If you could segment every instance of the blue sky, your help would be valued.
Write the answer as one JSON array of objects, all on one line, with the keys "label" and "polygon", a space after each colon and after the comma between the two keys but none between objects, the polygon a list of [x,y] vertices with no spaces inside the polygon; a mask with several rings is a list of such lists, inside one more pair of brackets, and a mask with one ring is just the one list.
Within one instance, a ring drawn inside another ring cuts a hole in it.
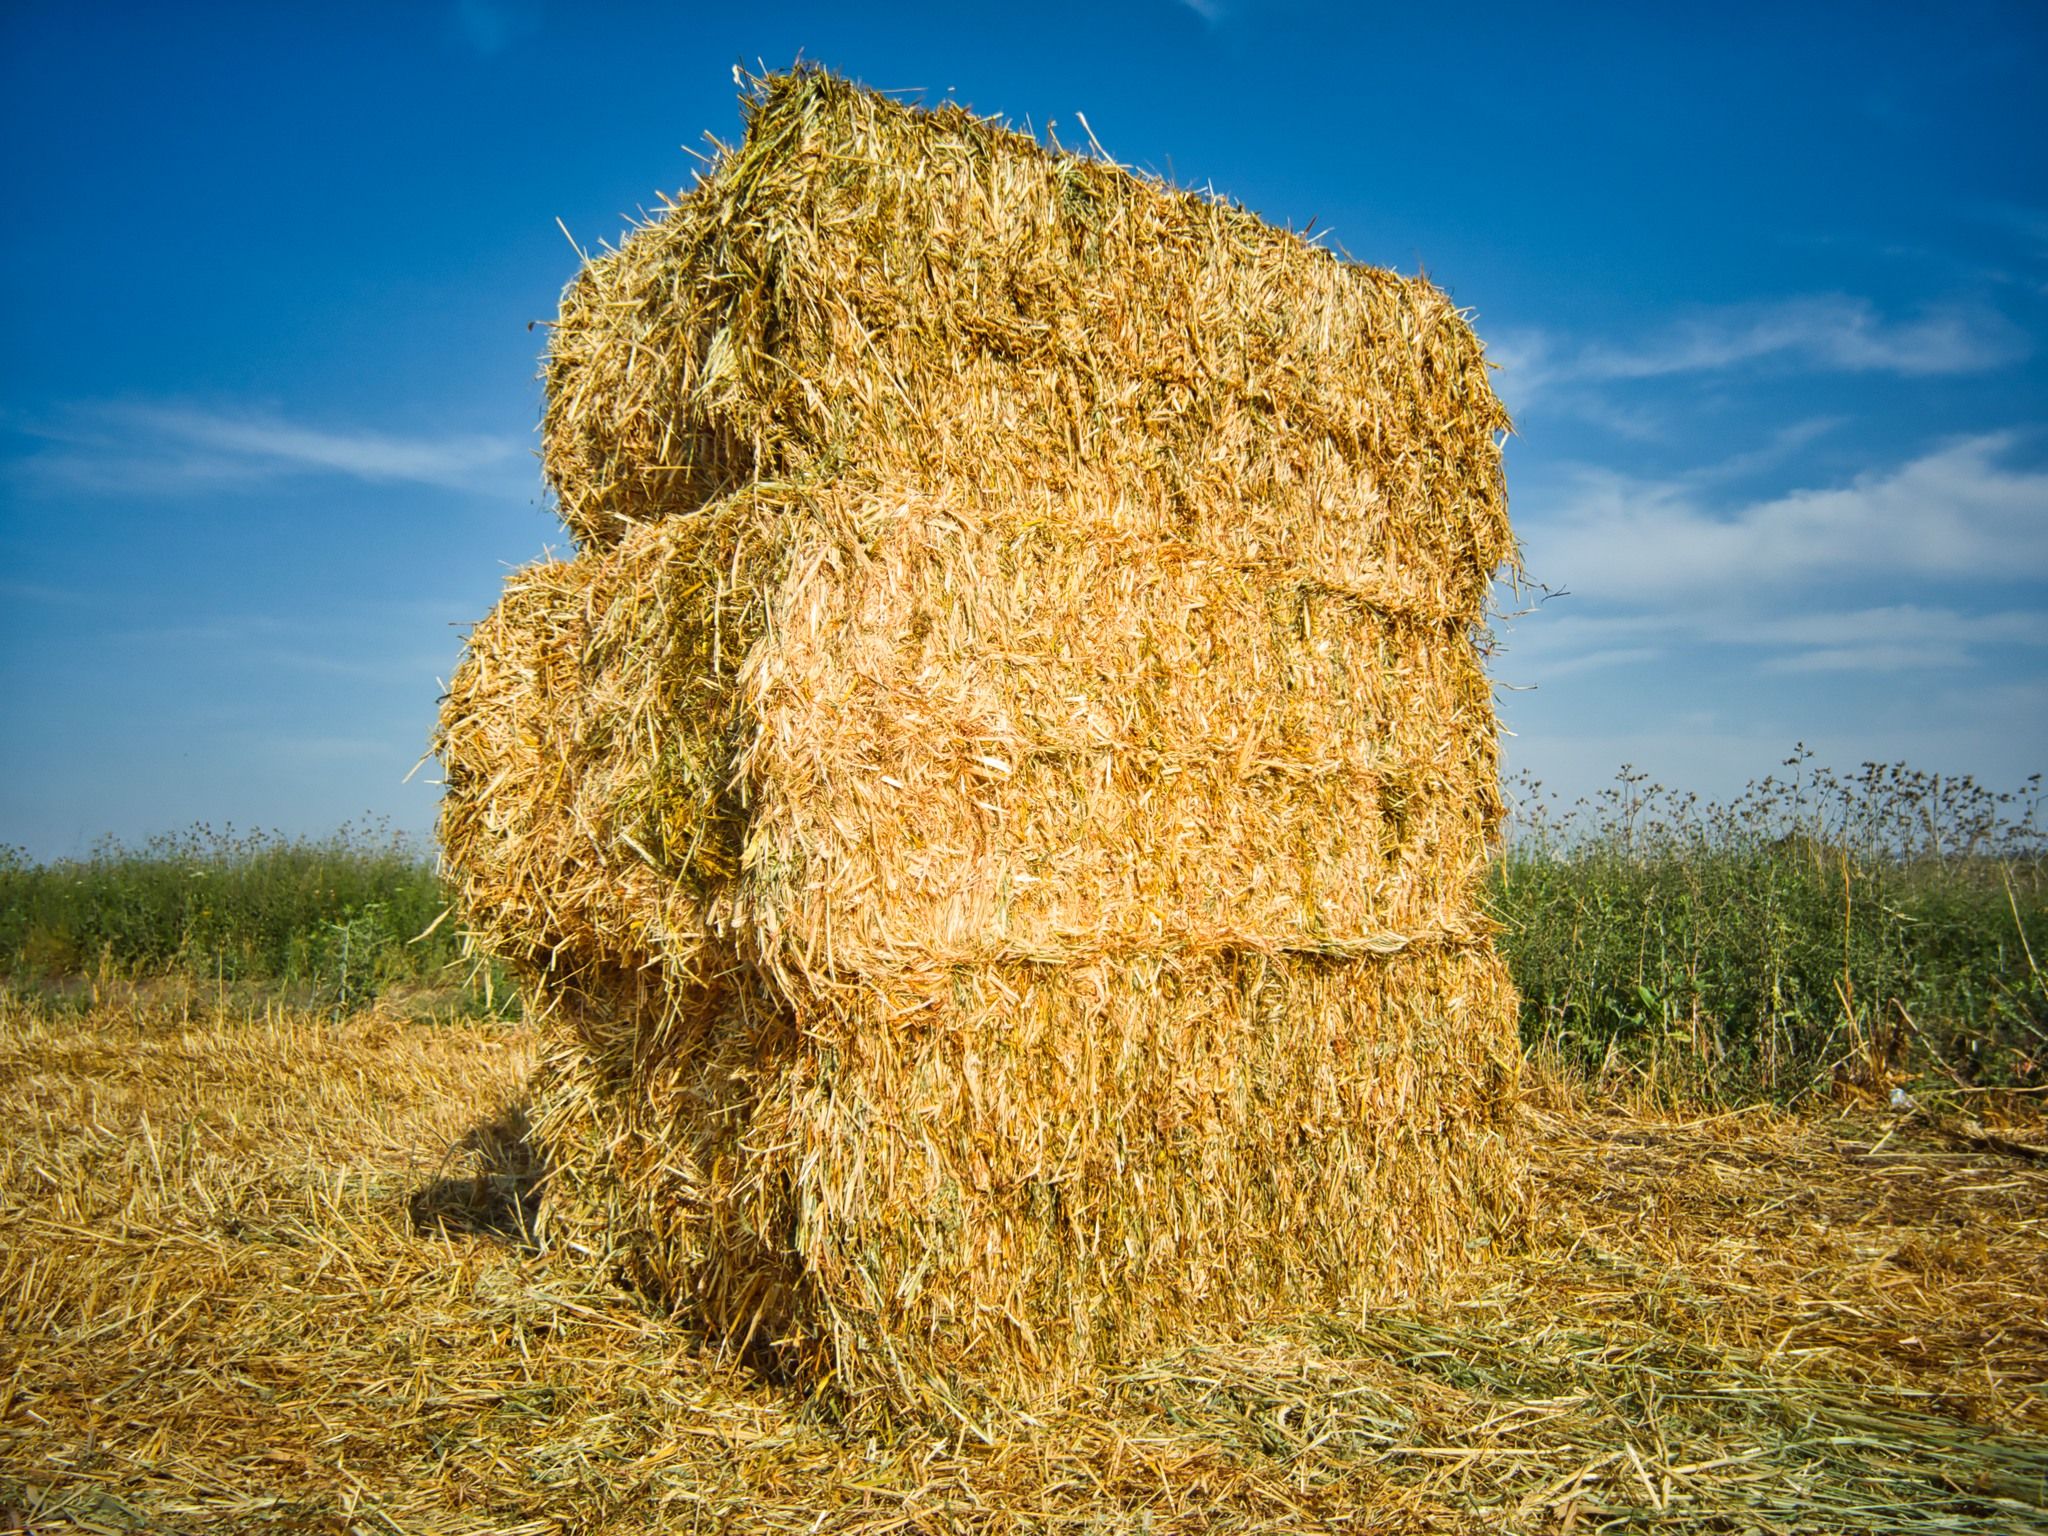
[{"label": "blue sky", "polygon": [[425,832],[437,793],[418,760],[465,625],[485,612],[506,569],[561,541],[535,463],[540,332],[576,262],[557,220],[587,246],[689,179],[702,134],[737,131],[733,65],[808,60],[1080,139],[1079,114],[1117,159],[1225,192],[1276,222],[1316,226],[1356,259],[1429,274],[1474,314],[1520,428],[1508,450],[1511,503],[1533,577],[1562,592],[1505,625],[1497,666],[1512,766],[1576,795],[1633,762],[1668,783],[1725,794],[1806,742],[1835,765],[1897,759],[2010,787],[2048,765],[2048,100],[2048,13],[2038,6],[1414,7],[1210,0],[1076,6],[640,6],[485,0],[382,6],[12,4],[0,10],[5,368],[0,374],[0,839],[46,857],[201,822],[318,832],[365,812]]}]

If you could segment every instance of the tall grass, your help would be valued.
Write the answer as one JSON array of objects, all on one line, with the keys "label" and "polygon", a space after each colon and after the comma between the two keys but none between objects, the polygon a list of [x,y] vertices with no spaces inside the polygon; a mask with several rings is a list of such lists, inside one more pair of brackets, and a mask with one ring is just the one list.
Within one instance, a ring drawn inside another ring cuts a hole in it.
[{"label": "tall grass", "polygon": [[2048,868],[2039,816],[2040,776],[2013,794],[1896,765],[1867,764],[1852,776],[1814,768],[1802,747],[1774,774],[1723,805],[1668,790],[1625,768],[1607,791],[1567,807],[1524,781],[1504,854],[1492,871],[1492,900],[1505,952],[1523,995],[1525,1041],[1534,1049],[1593,1073],[1633,1075],[1677,1094],[1781,1098],[1844,1087],[1883,1090],[1914,1077],[2024,1087],[2048,1083],[2048,990],[2037,962],[2048,961]]},{"label": "tall grass", "polygon": [[0,969],[15,985],[38,985],[86,974],[134,979],[172,975],[229,983],[260,983],[312,994],[341,1006],[353,1006],[392,986],[459,987],[472,979],[453,920],[442,920],[448,902],[431,858],[412,842],[378,828],[345,827],[329,837],[310,839],[200,827],[132,847],[109,841],[84,858],[36,864],[14,849],[0,849]]},{"label": "tall grass", "polygon": [[[1673,1096],[1786,1099],[1841,1087],[1879,1090],[1918,1077],[1983,1086],[2048,1087],[2048,850],[2040,821],[2040,776],[2016,793],[1994,793],[1973,782],[1874,763],[1847,777],[1814,768],[1802,748],[1775,774],[1721,805],[1653,785],[1628,768],[1603,793],[1568,806],[1527,780],[1515,786],[1516,817],[1490,877],[1490,902],[1523,1002],[1523,1035],[1531,1050],[1591,1076],[1624,1077]],[[395,985],[472,991],[473,1001],[495,1003],[509,992],[503,973],[472,968],[431,858],[417,846],[373,827],[302,839],[198,829],[131,847],[108,843],[83,859],[39,864],[0,848],[0,974],[17,987],[84,976],[173,977],[286,989],[345,1008]]]}]

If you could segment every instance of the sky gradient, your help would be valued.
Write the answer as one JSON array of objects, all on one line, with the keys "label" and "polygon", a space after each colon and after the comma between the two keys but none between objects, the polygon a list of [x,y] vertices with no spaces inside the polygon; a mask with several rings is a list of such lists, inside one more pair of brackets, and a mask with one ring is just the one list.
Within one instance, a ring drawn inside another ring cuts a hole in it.
[{"label": "sky gradient", "polygon": [[689,181],[704,134],[738,131],[733,66],[815,60],[865,81],[1085,140],[1077,115],[1118,161],[1230,195],[1274,222],[1314,228],[1355,259],[1429,275],[1472,313],[1519,429],[1507,449],[1511,506],[1533,579],[1496,660],[1511,768],[1578,795],[1631,762],[1666,783],[1725,795],[1805,742],[1836,767],[1893,759],[2010,788],[2048,765],[2048,67],[2048,12],[2037,6],[1727,8],[1710,16],[1651,8],[1391,7],[1176,0],[1118,6],[546,6],[534,0],[346,7],[17,4],[0,9],[7,366],[0,376],[0,840],[47,858],[201,822],[317,833],[366,814],[424,834],[435,809],[432,764],[413,777],[464,627],[486,611],[506,570],[564,542],[537,473],[540,329],[586,248]]}]

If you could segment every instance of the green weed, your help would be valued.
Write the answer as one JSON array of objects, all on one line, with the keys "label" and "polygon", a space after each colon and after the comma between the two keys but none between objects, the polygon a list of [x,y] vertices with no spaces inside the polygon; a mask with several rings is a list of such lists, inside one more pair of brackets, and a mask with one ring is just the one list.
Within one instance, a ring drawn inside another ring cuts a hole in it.
[{"label": "green weed", "polygon": [[1789,1099],[1817,1089],[1879,1091],[1928,1074],[1967,1085],[2036,1086],[2048,1079],[2048,998],[2035,958],[2048,953],[2048,866],[2039,819],[2040,776],[2016,793],[1993,793],[1970,779],[1923,774],[1899,765],[1867,764],[1852,777],[1812,768],[1805,748],[1726,805],[1666,790],[1626,767],[1606,792],[1566,808],[1525,780],[1504,853],[1491,872],[1491,902],[1522,998],[1528,1046],[1592,1074],[1628,1074],[1678,1094]]},{"label": "green weed", "polygon": [[[356,1007],[396,986],[452,991],[462,998],[485,983],[462,954],[458,924],[442,920],[449,901],[428,853],[382,828],[347,826],[327,838],[310,839],[200,827],[131,847],[109,841],[82,859],[34,863],[16,850],[0,849],[0,974],[16,987],[42,987],[82,976],[125,980],[171,977],[237,987],[255,984],[340,1009]],[[498,976],[490,978],[493,999],[509,991]]]},{"label": "green weed", "polygon": [[[1879,1092],[1922,1077],[1974,1086],[2048,1087],[2048,856],[2040,823],[2040,776],[2012,794],[1895,765],[1868,765],[1851,777],[1813,768],[1805,751],[1725,805],[1664,789],[1626,768],[1604,793],[1569,806],[1522,780],[1506,847],[1490,872],[1489,903],[1523,1000],[1524,1039],[1532,1052],[1582,1073],[1677,1097],[1792,1099],[1813,1091]],[[381,829],[346,827],[329,838],[300,839],[199,828],[132,848],[108,842],[83,859],[38,864],[0,848],[0,975],[17,988],[49,987],[77,977],[154,978],[292,992],[298,1000],[345,1011],[398,988],[450,994],[464,1009],[498,1008],[516,989],[464,957],[445,889],[427,852]]]}]

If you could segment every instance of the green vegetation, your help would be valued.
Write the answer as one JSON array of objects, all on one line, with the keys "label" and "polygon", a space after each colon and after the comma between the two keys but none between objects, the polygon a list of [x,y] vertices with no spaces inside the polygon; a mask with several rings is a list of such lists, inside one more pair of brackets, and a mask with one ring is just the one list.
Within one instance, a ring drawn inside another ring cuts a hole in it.
[{"label": "green vegetation", "polygon": [[81,977],[130,981],[168,977],[238,986],[250,984],[343,1009],[359,1005],[395,986],[454,993],[458,1000],[494,1003],[507,991],[500,976],[479,973],[461,954],[461,939],[432,860],[414,844],[382,830],[347,827],[327,838],[307,839],[199,828],[132,848],[108,841],[83,859],[34,864],[16,850],[0,849],[0,973],[16,988],[47,989]]},{"label": "green vegetation", "polygon": [[[2048,1087],[2048,850],[2039,821],[2040,777],[2011,795],[1897,766],[1867,765],[1851,778],[1811,769],[1804,752],[1727,804],[1710,804],[1651,785],[1628,769],[1602,795],[1567,808],[1525,782],[1504,857],[1493,868],[1490,904],[1524,1002],[1524,1035],[1532,1050],[1585,1075],[1627,1081],[1676,1098],[1787,1099],[1844,1085],[1880,1091],[1914,1078],[2003,1087]],[[107,843],[85,859],[38,864],[0,848],[0,976],[15,988],[46,989],[80,977],[165,978],[276,989],[339,1009],[397,986],[445,994],[462,1009],[503,1005],[510,990],[502,973],[470,963],[429,855],[406,840],[372,829],[312,840],[196,830],[131,848]]]},{"label": "green vegetation", "polygon": [[2040,776],[2014,795],[1893,765],[1867,764],[1852,778],[1810,768],[1803,747],[1785,762],[1790,774],[1762,779],[1725,806],[1668,791],[1626,768],[1603,794],[1563,810],[1536,785],[1523,784],[1505,856],[1494,866],[1492,904],[1524,1003],[1524,1035],[1532,1049],[1595,1076],[1627,1076],[1673,1097],[1788,1098],[1844,1086],[1882,1091],[1909,1079],[2019,1088],[2048,1083],[2048,986],[2036,961],[2048,961],[2048,862],[2038,821]]}]

